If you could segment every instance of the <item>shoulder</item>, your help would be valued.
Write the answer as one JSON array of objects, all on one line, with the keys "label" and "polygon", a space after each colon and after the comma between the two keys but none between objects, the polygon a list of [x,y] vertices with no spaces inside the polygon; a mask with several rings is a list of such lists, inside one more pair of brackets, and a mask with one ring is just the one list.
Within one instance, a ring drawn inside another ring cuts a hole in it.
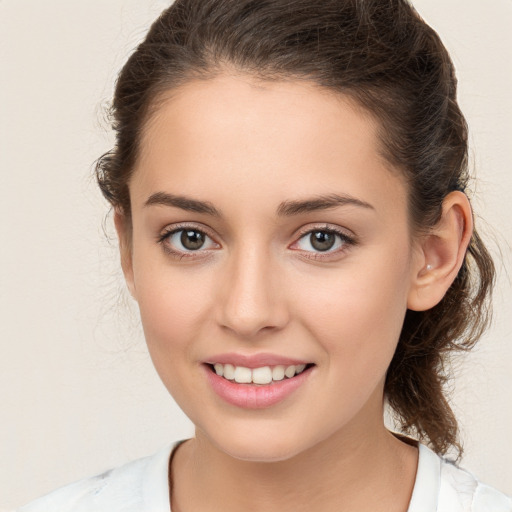
[{"label": "shoulder", "polygon": [[440,484],[439,493],[438,512],[512,512],[512,498],[489,486],[481,482],[472,474],[449,461],[441,459],[440,468]]},{"label": "shoulder", "polygon": [[419,457],[415,483],[408,512],[512,512],[512,499],[499,491],[478,481],[474,475],[451,462],[440,457],[426,446],[419,443]]},{"label": "shoulder", "polygon": [[170,511],[168,483],[168,465],[170,456],[175,445],[162,450],[151,456],[139,459],[96,476],[73,483],[61,488],[18,509],[17,512],[136,512],[142,510],[156,512]]}]

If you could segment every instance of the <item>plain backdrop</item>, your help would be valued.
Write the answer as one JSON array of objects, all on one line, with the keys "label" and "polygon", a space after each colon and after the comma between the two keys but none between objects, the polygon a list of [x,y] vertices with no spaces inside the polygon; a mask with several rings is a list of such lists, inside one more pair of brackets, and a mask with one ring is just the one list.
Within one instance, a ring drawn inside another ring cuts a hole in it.
[{"label": "plain backdrop", "polygon": [[[192,435],[192,427],[161,385],[146,352],[136,313],[121,278],[111,220],[92,178],[93,161],[113,143],[105,114],[117,72],[128,55],[145,34],[150,22],[169,2],[152,0],[0,0],[0,508],[17,506],[66,483],[153,452],[172,441]],[[506,271],[512,260],[512,171],[511,167],[512,117],[511,73],[512,51],[512,0],[414,0],[416,8],[441,35],[454,60],[460,81],[460,101],[471,128],[472,165],[479,180],[473,200],[479,227],[500,260],[494,324],[475,352],[457,362],[452,401],[461,423],[466,452],[462,463],[481,479],[512,495],[512,344],[511,283]]]}]

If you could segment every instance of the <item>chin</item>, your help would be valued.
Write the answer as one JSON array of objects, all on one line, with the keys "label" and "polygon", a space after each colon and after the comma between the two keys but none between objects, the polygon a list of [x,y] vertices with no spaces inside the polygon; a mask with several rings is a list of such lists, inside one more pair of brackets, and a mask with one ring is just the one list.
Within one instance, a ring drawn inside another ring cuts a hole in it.
[{"label": "chin", "polygon": [[316,443],[308,439],[302,431],[295,434],[288,429],[278,430],[274,428],[246,429],[237,430],[231,429],[225,432],[216,431],[214,437],[205,434],[209,442],[215,446],[218,450],[238,460],[253,462],[277,462],[289,460],[312,447]]},{"label": "chin", "polygon": [[261,444],[255,445],[254,443],[249,445],[238,445],[226,447],[223,451],[228,455],[239,460],[250,462],[257,462],[264,463],[279,462],[289,460],[293,458],[301,452],[302,450],[284,443],[280,444],[272,443],[270,445],[266,444]]}]

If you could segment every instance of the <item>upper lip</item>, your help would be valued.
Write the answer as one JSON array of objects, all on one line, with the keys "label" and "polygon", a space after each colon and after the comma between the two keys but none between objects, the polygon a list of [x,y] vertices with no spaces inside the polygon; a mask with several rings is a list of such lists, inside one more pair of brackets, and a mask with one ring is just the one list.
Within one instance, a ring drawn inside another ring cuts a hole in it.
[{"label": "upper lip", "polygon": [[223,354],[218,354],[208,358],[204,363],[211,364],[219,363],[222,364],[230,364],[234,366],[238,366],[250,368],[256,368],[266,366],[274,366],[281,365],[286,366],[307,364],[311,361],[276,354],[268,353],[261,353],[250,355],[231,353],[225,353]]}]

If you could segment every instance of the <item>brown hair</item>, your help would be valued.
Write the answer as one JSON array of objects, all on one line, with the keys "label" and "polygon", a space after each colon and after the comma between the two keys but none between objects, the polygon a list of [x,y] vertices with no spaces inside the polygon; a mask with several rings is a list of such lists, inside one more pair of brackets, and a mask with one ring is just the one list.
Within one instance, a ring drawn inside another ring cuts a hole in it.
[{"label": "brown hair", "polygon": [[[350,97],[379,120],[382,152],[393,167],[400,170],[408,183],[411,225],[424,233],[440,219],[442,201],[450,191],[466,189],[468,180],[467,159],[467,126],[456,101],[456,80],[451,60],[439,37],[420,17],[406,0],[178,0],[155,21],[145,39],[129,59],[118,78],[112,110],[117,139],[115,147],[98,160],[96,171],[101,190],[109,202],[130,218],[129,180],[137,158],[142,131],[156,101],[162,94],[192,79],[208,79],[230,68],[266,80],[306,80]],[[432,309],[422,312],[408,311],[397,348],[387,374],[385,394],[404,430],[428,441],[436,453],[444,453],[453,445],[461,452],[457,422],[445,395],[447,356],[454,351],[471,349],[489,320],[488,300],[494,279],[493,261],[475,230],[460,272],[442,301]]]}]

